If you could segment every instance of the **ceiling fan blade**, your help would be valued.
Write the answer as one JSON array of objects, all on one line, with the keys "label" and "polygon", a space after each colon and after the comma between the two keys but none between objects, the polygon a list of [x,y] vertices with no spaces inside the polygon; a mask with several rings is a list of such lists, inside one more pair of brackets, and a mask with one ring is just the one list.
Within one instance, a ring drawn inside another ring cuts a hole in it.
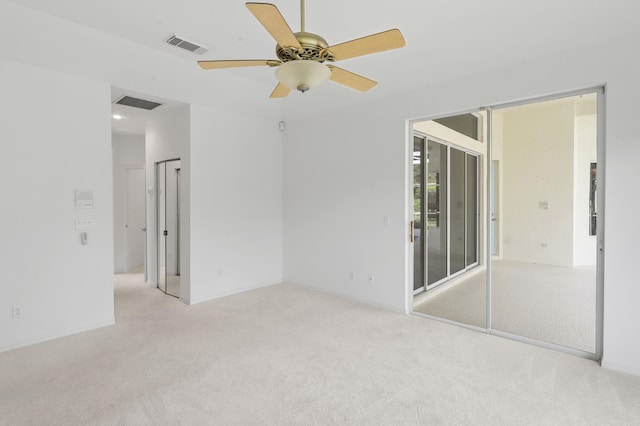
[{"label": "ceiling fan blade", "polygon": [[294,47],[302,49],[302,47],[296,38],[294,34],[276,6],[268,3],[254,3],[250,2],[245,4],[251,12],[272,36],[281,47]]},{"label": "ceiling fan blade", "polygon": [[397,29],[390,30],[349,41],[333,46],[331,46],[326,49],[335,55],[336,60],[342,60],[351,58],[385,51],[404,47],[406,43],[402,33]]},{"label": "ceiling fan blade", "polygon": [[283,98],[288,96],[291,91],[291,89],[281,83],[279,83],[273,91],[270,96],[270,98]]},{"label": "ceiling fan blade", "polygon": [[362,92],[368,91],[377,85],[377,82],[362,76],[340,68],[330,65],[328,65],[331,71],[331,75],[330,79],[335,82],[346,86]]},{"label": "ceiling fan blade", "polygon": [[277,60],[210,60],[206,61],[198,61],[199,66],[204,69],[212,69],[235,68],[242,67],[265,66],[275,67],[281,64],[281,62]]}]

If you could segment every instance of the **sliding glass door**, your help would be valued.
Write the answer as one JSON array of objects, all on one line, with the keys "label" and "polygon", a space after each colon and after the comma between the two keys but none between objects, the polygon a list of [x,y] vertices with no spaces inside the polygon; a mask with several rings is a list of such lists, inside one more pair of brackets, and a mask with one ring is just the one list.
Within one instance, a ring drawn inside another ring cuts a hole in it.
[{"label": "sliding glass door", "polygon": [[436,286],[474,266],[478,263],[478,166],[478,157],[472,154],[425,136],[414,136],[414,177],[414,292],[419,292]]},{"label": "sliding glass door", "polygon": [[426,139],[428,148],[426,171],[427,203],[426,208],[427,224],[426,222],[427,278],[426,286],[432,286],[446,278],[449,274],[449,260],[450,256],[448,232],[449,228],[449,204],[448,189],[449,185],[448,162],[448,146]]}]

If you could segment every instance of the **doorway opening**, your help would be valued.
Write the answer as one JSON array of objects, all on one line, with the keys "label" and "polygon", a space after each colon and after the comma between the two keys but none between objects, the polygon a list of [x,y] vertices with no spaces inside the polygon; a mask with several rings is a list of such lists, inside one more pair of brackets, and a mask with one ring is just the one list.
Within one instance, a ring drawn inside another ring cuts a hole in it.
[{"label": "doorway opening", "polygon": [[146,210],[145,195],[146,191],[145,162],[145,144],[144,135],[113,133],[112,138],[113,160],[114,240],[114,273],[118,274],[127,273],[146,273]]},{"label": "doorway opening", "polygon": [[[602,337],[603,252],[604,170],[601,163],[604,153],[604,89],[598,88],[522,102],[486,107],[473,112],[480,123],[474,152],[465,152],[451,142],[451,137],[468,138],[469,131],[456,124],[469,113],[438,119],[417,120],[410,123],[413,171],[411,186],[415,197],[409,202],[412,220],[419,223],[420,231],[411,246],[413,313],[593,359],[601,359]],[[434,247],[457,253],[439,258],[429,256],[429,245],[435,241]],[[429,203],[430,193],[443,198],[446,192],[448,203]],[[423,152],[425,144],[447,161]],[[472,233],[476,224],[475,260]],[[464,172],[453,173],[456,162]],[[431,224],[423,227],[425,212]],[[448,171],[445,189],[443,178],[444,170]],[[473,204],[478,206],[474,222]],[[447,239],[440,236],[446,226]],[[465,214],[453,215],[456,208]],[[424,289],[417,284],[425,279]],[[474,190],[473,174],[478,188]]]}]

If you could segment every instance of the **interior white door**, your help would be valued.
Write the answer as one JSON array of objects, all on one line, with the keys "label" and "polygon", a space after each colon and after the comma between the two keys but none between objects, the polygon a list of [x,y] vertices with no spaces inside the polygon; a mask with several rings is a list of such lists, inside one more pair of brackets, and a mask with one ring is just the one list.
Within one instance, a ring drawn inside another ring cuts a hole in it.
[{"label": "interior white door", "polygon": [[125,267],[127,272],[141,268],[144,264],[144,248],[145,206],[145,176],[144,169],[139,168],[137,169],[127,169],[125,179],[126,194],[125,205]]}]

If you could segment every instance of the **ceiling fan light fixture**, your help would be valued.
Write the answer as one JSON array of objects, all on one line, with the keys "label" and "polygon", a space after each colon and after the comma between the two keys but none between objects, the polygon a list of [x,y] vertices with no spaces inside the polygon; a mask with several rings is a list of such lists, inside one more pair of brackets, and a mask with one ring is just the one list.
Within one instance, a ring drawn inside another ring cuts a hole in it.
[{"label": "ceiling fan light fixture", "polygon": [[325,82],[331,78],[331,71],[327,66],[313,60],[295,60],[286,62],[277,67],[275,74],[279,82],[291,89],[295,89],[304,92]]}]

